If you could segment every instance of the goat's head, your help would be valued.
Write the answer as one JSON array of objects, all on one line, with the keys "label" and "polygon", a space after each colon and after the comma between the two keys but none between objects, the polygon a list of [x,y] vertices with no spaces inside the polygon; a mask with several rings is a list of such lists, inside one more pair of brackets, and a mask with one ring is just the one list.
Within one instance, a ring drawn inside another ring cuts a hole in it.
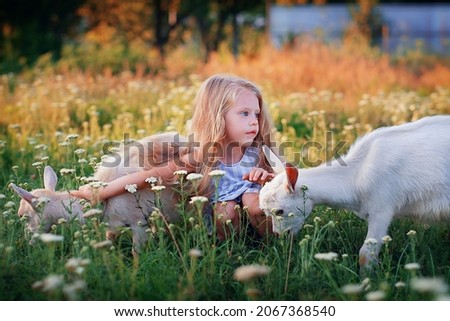
[{"label": "goat's head", "polygon": [[278,175],[271,181],[264,185],[260,192],[259,199],[260,207],[265,213],[273,218],[273,228],[275,233],[279,234],[288,231],[295,234],[300,230],[313,208],[314,204],[307,196],[306,186],[304,188],[298,180],[299,172],[297,168],[290,164],[283,165],[276,155],[271,152],[269,148],[263,146],[263,150],[266,158]]},{"label": "goat's head", "polygon": [[291,232],[295,234],[300,230],[304,222],[311,212],[313,207],[313,203],[306,195],[306,188],[300,187],[297,183],[298,173],[298,169],[288,163],[284,173],[279,174],[270,182],[269,182],[261,189],[259,198],[260,202],[260,206],[266,215],[270,215],[273,219],[273,228],[275,233],[280,234],[287,231]]}]

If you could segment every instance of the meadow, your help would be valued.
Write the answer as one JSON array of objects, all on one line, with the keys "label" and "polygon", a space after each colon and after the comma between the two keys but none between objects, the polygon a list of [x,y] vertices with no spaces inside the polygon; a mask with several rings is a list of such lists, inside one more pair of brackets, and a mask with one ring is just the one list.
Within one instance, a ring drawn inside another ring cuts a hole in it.
[{"label": "meadow", "polygon": [[[336,48],[315,44],[280,50],[264,47],[259,53],[245,56],[236,61],[229,54],[219,53],[205,65],[195,64],[178,52],[167,59],[165,71],[157,76],[146,75],[141,69],[114,71],[107,67],[100,70],[78,69],[64,59],[57,65],[43,64],[21,74],[0,75],[0,210],[0,300],[437,300],[450,298],[450,232],[448,224],[427,225],[409,220],[394,220],[383,243],[379,264],[370,275],[359,276],[358,251],[365,237],[367,224],[349,212],[323,207],[316,208],[299,235],[274,237],[266,241],[259,240],[250,232],[220,243],[209,233],[200,215],[203,203],[179,204],[180,221],[169,225],[156,212],[149,216],[156,229],[149,231],[149,240],[138,260],[131,255],[130,230],[124,229],[116,243],[105,242],[106,224],[97,216],[88,218],[86,223],[61,221],[53,226],[49,235],[28,235],[24,230],[26,221],[17,215],[20,198],[7,187],[12,182],[28,190],[42,187],[43,168],[50,164],[59,175],[58,190],[76,189],[92,173],[104,154],[107,142],[122,140],[125,134],[137,139],[159,132],[175,130],[186,135],[185,125],[191,116],[193,99],[202,81],[214,73],[226,72],[249,78],[260,86],[274,122],[274,137],[279,144],[285,143],[285,158],[301,167],[313,166],[347,150],[357,137],[379,127],[404,123],[429,115],[450,113],[450,68],[448,62],[414,52],[395,58],[370,50],[355,50],[350,47]],[[186,199],[183,176],[177,190]],[[313,149],[308,142],[316,142]],[[35,245],[28,244],[33,237]]]}]

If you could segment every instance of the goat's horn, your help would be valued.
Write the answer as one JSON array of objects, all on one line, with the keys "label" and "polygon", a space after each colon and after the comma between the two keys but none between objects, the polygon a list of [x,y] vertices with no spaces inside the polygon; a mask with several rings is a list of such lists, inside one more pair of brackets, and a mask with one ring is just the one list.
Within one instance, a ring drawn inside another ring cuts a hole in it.
[{"label": "goat's horn", "polygon": [[262,148],[265,157],[272,168],[276,174],[280,174],[284,172],[285,171],[285,167],[283,163],[267,145],[263,145]]}]

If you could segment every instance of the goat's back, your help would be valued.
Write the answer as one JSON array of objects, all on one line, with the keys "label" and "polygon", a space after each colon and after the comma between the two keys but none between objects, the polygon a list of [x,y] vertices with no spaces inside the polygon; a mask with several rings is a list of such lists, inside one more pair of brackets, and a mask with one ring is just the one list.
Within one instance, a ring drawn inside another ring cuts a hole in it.
[{"label": "goat's back", "polygon": [[398,215],[411,215],[435,219],[450,218],[450,116],[436,116],[424,118],[418,121],[401,125],[378,129],[358,140],[351,148],[349,152],[344,158],[345,163],[355,170],[354,181],[355,188],[362,200],[372,200],[367,206],[374,206],[373,202],[393,207],[393,211]]}]

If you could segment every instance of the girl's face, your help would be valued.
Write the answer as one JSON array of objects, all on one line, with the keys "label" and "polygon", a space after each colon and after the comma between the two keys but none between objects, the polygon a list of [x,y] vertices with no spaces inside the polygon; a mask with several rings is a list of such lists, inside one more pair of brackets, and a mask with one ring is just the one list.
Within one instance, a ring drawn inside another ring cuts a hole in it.
[{"label": "girl's face", "polygon": [[241,146],[248,144],[253,142],[259,131],[259,121],[260,109],[258,100],[255,94],[245,88],[238,96],[234,103],[225,115],[225,123],[227,138],[225,143],[237,142]]}]

